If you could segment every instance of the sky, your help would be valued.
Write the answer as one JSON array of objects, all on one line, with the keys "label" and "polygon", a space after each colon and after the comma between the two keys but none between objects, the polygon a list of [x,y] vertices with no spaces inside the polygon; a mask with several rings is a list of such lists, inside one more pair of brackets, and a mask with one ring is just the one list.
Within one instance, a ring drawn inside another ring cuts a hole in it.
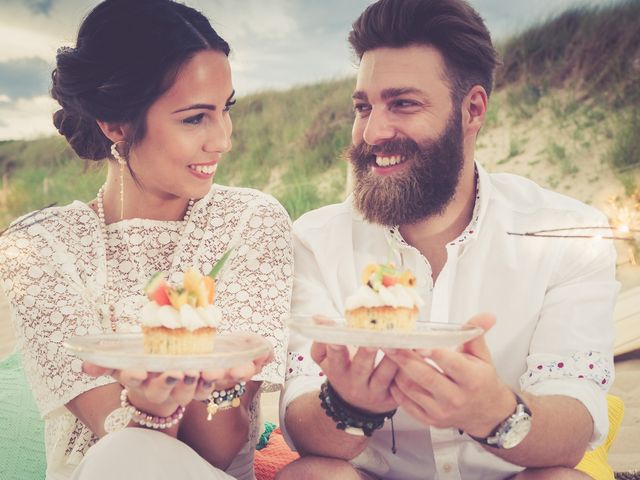
[{"label": "sky", "polygon": [[[372,0],[185,0],[187,4],[207,14],[217,32],[230,43],[232,50],[230,58],[234,85],[239,99],[244,95],[262,90],[275,89],[279,90],[329,79],[355,75],[357,66],[346,39],[352,23]],[[79,25],[86,14],[99,2],[95,0],[0,0],[0,139],[27,139],[55,133],[50,116],[59,107],[48,95],[57,47],[65,45],[73,46]],[[495,40],[501,40],[574,5],[602,5],[616,0],[469,0],[484,19]]]}]

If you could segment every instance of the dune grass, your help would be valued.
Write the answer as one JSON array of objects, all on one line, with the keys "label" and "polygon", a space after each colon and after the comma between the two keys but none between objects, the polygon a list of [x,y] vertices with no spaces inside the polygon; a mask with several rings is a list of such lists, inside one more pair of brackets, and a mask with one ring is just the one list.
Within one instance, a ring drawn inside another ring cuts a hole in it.
[{"label": "dune grass", "polygon": [[[508,128],[542,111],[549,111],[554,120],[554,127],[571,133],[560,139],[549,140],[535,162],[547,161],[561,168],[565,177],[579,173],[580,156],[589,154],[595,138],[605,132],[610,147],[605,160],[618,174],[629,195],[636,190],[640,153],[640,0],[628,0],[599,7],[573,8],[499,44],[504,63],[496,75],[496,92],[491,101],[484,130]],[[350,98],[354,83],[353,77],[296,87],[284,92],[265,91],[240,98],[232,113],[234,125],[233,148],[218,168],[215,180],[219,183],[257,188],[272,194],[280,200],[294,219],[308,210],[344,199],[347,168],[340,155],[350,142],[350,133],[353,116]],[[62,138],[52,137],[29,141],[0,141],[0,226],[19,215],[54,202],[65,204],[74,199],[91,200],[104,178],[105,168],[90,168],[73,154]],[[510,136],[507,153],[500,162],[515,162],[526,147],[528,136]],[[583,172],[594,178],[598,176],[592,172]]]}]

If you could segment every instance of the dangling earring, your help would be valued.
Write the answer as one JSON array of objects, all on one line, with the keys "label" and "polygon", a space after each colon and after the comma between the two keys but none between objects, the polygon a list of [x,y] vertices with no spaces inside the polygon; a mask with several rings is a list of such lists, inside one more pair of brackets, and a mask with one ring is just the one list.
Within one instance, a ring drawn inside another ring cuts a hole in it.
[{"label": "dangling earring", "polygon": [[120,220],[122,220],[124,216],[124,168],[127,163],[126,158],[122,156],[118,150],[118,145],[122,143],[126,144],[126,141],[122,140],[112,144],[111,149],[111,153],[113,158],[117,161],[119,165],[120,183]]}]

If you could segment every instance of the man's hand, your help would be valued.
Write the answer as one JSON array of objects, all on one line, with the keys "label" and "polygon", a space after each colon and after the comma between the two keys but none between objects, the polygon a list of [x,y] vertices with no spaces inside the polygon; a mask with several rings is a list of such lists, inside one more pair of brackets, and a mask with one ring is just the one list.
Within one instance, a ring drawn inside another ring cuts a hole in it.
[{"label": "man's hand", "polygon": [[341,398],[349,404],[362,410],[374,413],[381,413],[397,408],[397,403],[391,395],[390,388],[398,368],[395,363],[384,357],[377,366],[375,364],[377,349],[360,347],[351,358],[348,348],[344,346],[314,343],[311,348],[311,356],[321,368],[335,390]]},{"label": "man's hand", "polygon": [[[387,357],[398,365],[399,370],[391,387],[391,393],[396,402],[410,414],[426,425],[442,428],[456,427],[471,435],[482,437],[488,436],[495,427],[515,410],[516,402],[514,394],[498,377],[483,334],[464,344],[459,351],[435,349],[430,352],[419,352],[407,350],[388,351]],[[494,325],[495,319],[492,315],[483,314],[472,318],[467,324],[481,327],[486,332]]]}]

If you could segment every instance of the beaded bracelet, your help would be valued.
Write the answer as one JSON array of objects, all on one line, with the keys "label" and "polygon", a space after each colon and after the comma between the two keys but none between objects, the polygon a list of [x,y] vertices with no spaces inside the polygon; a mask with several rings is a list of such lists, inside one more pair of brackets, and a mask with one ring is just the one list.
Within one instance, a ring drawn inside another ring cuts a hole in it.
[{"label": "beaded bracelet", "polygon": [[172,415],[166,417],[162,417],[151,415],[138,409],[129,402],[127,389],[123,388],[120,398],[122,408],[133,408],[132,421],[143,426],[158,430],[167,429],[172,427],[178,423],[183,417],[186,408],[180,404],[175,411]]},{"label": "beaded bracelet", "polygon": [[129,402],[127,389],[123,388],[120,394],[120,408],[113,411],[105,420],[104,428],[107,433],[111,433],[123,429],[132,421],[142,426],[158,430],[168,429],[179,423],[183,416],[186,408],[180,404],[172,415],[165,417],[151,415],[138,409]]},{"label": "beaded bracelet", "polygon": [[212,392],[208,400],[206,400],[207,404],[207,420],[211,422],[213,415],[220,411],[240,406],[240,397],[246,392],[246,382],[243,381],[228,389],[216,390]]},{"label": "beaded bracelet", "polygon": [[382,428],[386,420],[392,418],[396,412],[396,410],[375,414],[365,412],[350,405],[340,397],[328,381],[321,385],[321,390],[319,397],[321,401],[321,405],[327,415],[336,422],[336,428],[342,430],[349,434],[371,436],[375,430]]}]

